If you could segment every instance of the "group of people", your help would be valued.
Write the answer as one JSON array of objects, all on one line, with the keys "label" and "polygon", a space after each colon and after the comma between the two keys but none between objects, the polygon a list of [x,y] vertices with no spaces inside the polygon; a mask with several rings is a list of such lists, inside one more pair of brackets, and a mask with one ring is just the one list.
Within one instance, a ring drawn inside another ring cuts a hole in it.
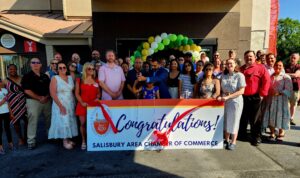
[{"label": "group of people", "polygon": [[[92,59],[81,66],[80,57],[76,52],[72,56],[71,61],[67,64],[63,63],[60,53],[56,54],[47,69],[47,73],[42,73],[42,64],[39,58],[31,58],[30,63],[31,71],[22,77],[17,74],[17,66],[13,64],[8,66],[8,77],[0,83],[0,113],[1,125],[0,136],[2,136],[2,121],[3,119],[10,150],[14,148],[9,127],[9,123],[13,124],[19,139],[19,144],[23,145],[27,141],[28,149],[34,149],[36,145],[36,137],[38,121],[42,113],[46,124],[48,139],[63,139],[63,146],[67,149],[74,149],[75,143],[72,138],[79,135],[79,129],[81,137],[81,149],[86,150],[86,108],[97,104],[98,100],[145,99],[189,99],[193,98],[208,99],[214,99],[225,102],[224,111],[224,142],[225,148],[233,151],[236,147],[237,138],[247,139],[247,126],[250,121],[251,128],[251,144],[258,145],[261,141],[262,133],[266,127],[270,128],[270,141],[282,141],[284,134],[284,130],[289,129],[289,125],[293,123],[295,108],[299,99],[300,76],[299,53],[292,53],[290,64],[284,67],[282,61],[276,61],[275,55],[271,53],[266,55],[266,63],[253,51],[249,50],[244,53],[244,60],[245,64],[241,66],[241,61],[236,58],[235,51],[230,49],[227,60],[221,60],[219,52],[215,52],[213,56],[213,63],[210,63],[208,57],[203,53],[199,61],[193,62],[191,53],[187,53],[182,57],[170,56],[168,60],[164,59],[156,59],[149,56],[145,62],[137,56],[131,65],[130,58],[122,59],[117,59],[115,52],[111,50],[106,51],[105,60],[100,60],[100,51],[94,50],[91,55]],[[20,123],[23,119],[26,128],[21,131]],[[0,153],[5,153],[1,141],[0,143]],[[274,134],[278,128],[278,135]]]}]

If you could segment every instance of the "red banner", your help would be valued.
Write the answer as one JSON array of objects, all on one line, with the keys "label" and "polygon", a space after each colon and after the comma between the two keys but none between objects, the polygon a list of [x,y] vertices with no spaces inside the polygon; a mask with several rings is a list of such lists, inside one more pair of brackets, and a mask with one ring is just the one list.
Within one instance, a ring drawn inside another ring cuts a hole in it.
[{"label": "red banner", "polygon": [[271,0],[271,5],[270,22],[269,40],[269,52],[274,54],[277,55],[276,44],[277,46],[277,28],[278,24],[279,6],[279,0]]},{"label": "red banner", "polygon": [[29,40],[25,40],[24,43],[24,52],[26,53],[30,53],[37,52],[37,47],[36,42]]}]

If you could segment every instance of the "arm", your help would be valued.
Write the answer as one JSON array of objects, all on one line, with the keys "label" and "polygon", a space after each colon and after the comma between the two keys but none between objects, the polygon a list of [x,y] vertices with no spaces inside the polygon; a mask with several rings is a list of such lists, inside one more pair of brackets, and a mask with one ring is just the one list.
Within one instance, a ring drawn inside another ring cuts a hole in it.
[{"label": "arm", "polygon": [[179,80],[178,93],[180,99],[183,99],[181,98],[181,94],[182,90],[181,92],[182,88],[182,82],[183,81]]},{"label": "arm", "polygon": [[80,95],[80,79],[78,79],[77,81],[76,79],[75,90],[75,96],[78,102],[84,107],[88,106],[87,105],[87,103],[83,102],[83,101]]},{"label": "arm", "polygon": [[194,84],[194,87],[193,98],[197,98],[198,94],[198,89],[197,91],[198,86],[198,82]]},{"label": "arm", "polygon": [[135,80],[133,87],[133,94],[135,94],[135,95],[142,90],[142,89],[141,85],[138,89],[136,86],[137,85],[139,81],[137,80]]},{"label": "arm", "polygon": [[160,94],[158,89],[156,92],[156,98],[159,99],[160,99]]},{"label": "arm", "polygon": [[212,98],[216,99],[219,95],[220,97],[220,81],[217,79],[213,79],[215,80],[215,84],[216,90],[215,92],[212,96]]},{"label": "arm", "polygon": [[265,70],[267,69],[263,67],[261,68],[262,72],[262,77],[260,83],[261,84],[259,92],[260,96],[263,97],[268,95],[268,93],[270,86],[270,76],[267,70]]},{"label": "arm", "polygon": [[168,73],[164,68],[163,70],[165,71],[162,71],[154,77],[148,77],[148,78],[147,82],[152,83],[158,83],[166,81],[168,77]]},{"label": "arm", "polygon": [[113,98],[117,97],[116,96],[116,94],[110,90],[104,82],[105,81],[99,81],[99,84],[103,90],[107,93]]},{"label": "arm", "polygon": [[119,97],[122,93],[124,87],[125,81],[122,81],[119,89],[117,93],[117,97]]},{"label": "arm", "polygon": [[285,73],[287,74],[291,77],[295,78],[299,78],[300,76],[300,70],[298,70],[294,73]]},{"label": "arm", "polygon": [[53,77],[50,83],[50,94],[53,99],[53,100],[58,106],[62,115],[65,115],[66,113],[66,109],[63,105],[58,98],[57,93],[57,81],[55,77]]},{"label": "arm", "polygon": [[40,101],[44,98],[43,97],[36,94],[31,90],[26,89],[28,90],[26,90],[25,88],[24,92],[32,98],[36,100]]},{"label": "arm", "polygon": [[292,94],[293,90],[293,86],[291,78],[289,76],[285,76],[283,80],[284,80],[284,88],[282,92],[280,92],[288,97],[290,97]]}]

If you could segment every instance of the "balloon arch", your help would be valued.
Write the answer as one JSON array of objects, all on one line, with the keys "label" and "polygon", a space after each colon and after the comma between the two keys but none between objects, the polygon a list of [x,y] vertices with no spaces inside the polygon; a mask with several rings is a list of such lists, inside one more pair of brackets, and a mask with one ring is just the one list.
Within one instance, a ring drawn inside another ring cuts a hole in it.
[{"label": "balloon arch", "polygon": [[143,61],[146,61],[147,56],[149,56],[166,49],[173,49],[178,50],[184,53],[189,52],[193,53],[193,60],[201,58],[200,57],[200,55],[201,47],[195,44],[193,40],[188,38],[187,36],[183,36],[182,34],[176,35],[177,34],[172,34],[162,33],[161,35],[153,36],[149,37],[147,42],[142,42],[142,44],[138,46],[138,47],[130,58],[131,58],[131,62],[133,63],[136,57],[141,57]]}]

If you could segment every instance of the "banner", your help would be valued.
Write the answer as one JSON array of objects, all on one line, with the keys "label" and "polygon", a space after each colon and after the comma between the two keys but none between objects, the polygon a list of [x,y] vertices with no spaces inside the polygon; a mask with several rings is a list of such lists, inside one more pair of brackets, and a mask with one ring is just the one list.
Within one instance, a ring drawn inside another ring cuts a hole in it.
[{"label": "banner", "polygon": [[[88,151],[102,151],[125,150],[146,150],[169,149],[223,149],[223,120],[224,108],[223,103],[215,100],[209,100],[191,99],[187,100],[173,99],[159,99],[157,100],[126,100],[100,101],[113,122],[109,122],[100,107],[88,107],[87,114],[87,141]],[[157,133],[163,133],[167,138],[167,142],[165,146],[159,141]],[[115,132],[111,129],[114,128]]]}]

